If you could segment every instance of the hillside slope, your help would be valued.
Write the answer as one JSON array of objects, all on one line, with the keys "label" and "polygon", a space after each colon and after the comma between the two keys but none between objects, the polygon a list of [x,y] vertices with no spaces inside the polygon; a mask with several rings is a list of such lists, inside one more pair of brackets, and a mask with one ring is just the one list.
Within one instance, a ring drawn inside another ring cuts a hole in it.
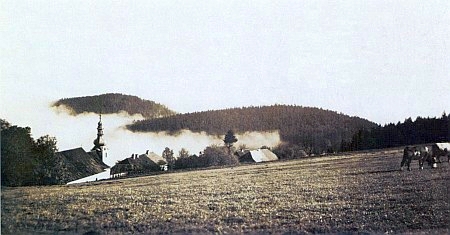
[{"label": "hillside slope", "polygon": [[63,105],[71,109],[74,115],[80,114],[86,112],[100,113],[107,114],[118,113],[121,111],[126,111],[131,115],[140,114],[146,118],[155,118],[173,115],[176,113],[165,106],[157,103],[153,101],[145,100],[135,96],[113,93],[109,93],[100,95],[70,98],[64,98],[57,101],[51,106],[58,107]]},{"label": "hillside slope", "polygon": [[353,134],[361,129],[369,129],[377,126],[376,124],[367,120],[356,117],[352,117],[332,111],[315,108],[297,106],[277,105],[271,106],[238,108],[182,114],[161,118],[138,121],[127,126],[129,130],[137,132],[155,132],[166,131],[174,133],[184,129],[188,129],[194,132],[204,132],[214,135],[224,135],[230,128],[238,133],[250,131],[258,131],[260,132],[278,130],[280,133],[282,141],[307,147],[311,147],[315,152],[321,152],[327,150],[338,150],[343,140],[349,141]]}]

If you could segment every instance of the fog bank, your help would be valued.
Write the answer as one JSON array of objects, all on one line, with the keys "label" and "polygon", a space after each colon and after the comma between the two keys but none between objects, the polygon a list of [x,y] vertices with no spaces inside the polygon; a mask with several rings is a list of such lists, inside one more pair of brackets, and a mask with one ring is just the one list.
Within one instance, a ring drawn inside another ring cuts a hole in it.
[{"label": "fog bank", "polygon": [[[136,120],[141,120],[144,118],[140,115],[130,115],[126,112],[122,112],[117,114],[102,114],[102,122],[104,130],[104,139],[106,143],[107,151],[107,156],[104,160],[105,163],[112,166],[118,161],[137,153],[138,154],[144,153],[148,150],[160,155],[166,147],[172,149],[177,157],[179,152],[183,147],[191,154],[198,154],[208,146],[213,145],[224,145],[223,140],[225,133],[221,136],[215,135],[210,135],[204,132],[199,133],[188,130],[183,130],[175,135],[171,135],[166,132],[160,132],[138,133],[129,131],[125,126]],[[44,135],[48,135],[56,137],[59,151],[81,147],[88,152],[93,146],[93,142],[97,134],[97,124],[99,120],[99,115],[94,113],[85,113],[76,115],[69,109],[63,106],[55,107],[50,107],[52,102],[36,105],[28,115],[15,117],[10,120],[6,116],[6,119],[14,125],[25,126],[31,126],[33,138],[37,138]],[[258,148],[262,146],[267,146],[272,147],[280,143],[280,137],[278,131],[272,131],[270,132],[255,132],[235,133],[238,141],[235,145],[237,147],[244,145],[248,148]]]}]

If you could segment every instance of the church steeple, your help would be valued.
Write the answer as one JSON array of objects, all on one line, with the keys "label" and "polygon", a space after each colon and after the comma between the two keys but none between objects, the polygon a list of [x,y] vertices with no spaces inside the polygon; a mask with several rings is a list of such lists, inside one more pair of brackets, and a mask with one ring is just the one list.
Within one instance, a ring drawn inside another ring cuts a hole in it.
[{"label": "church steeple", "polygon": [[97,153],[98,159],[99,160],[102,162],[103,161],[103,157],[106,157],[106,151],[105,142],[103,139],[103,133],[102,118],[100,113],[97,129],[97,137],[93,142],[94,146],[91,151],[95,151]]},{"label": "church steeple", "polygon": [[99,120],[97,130],[97,137],[94,141],[94,149],[101,149],[101,147],[105,146],[105,143],[102,136],[103,136],[103,129],[102,124],[101,115],[100,113]]}]

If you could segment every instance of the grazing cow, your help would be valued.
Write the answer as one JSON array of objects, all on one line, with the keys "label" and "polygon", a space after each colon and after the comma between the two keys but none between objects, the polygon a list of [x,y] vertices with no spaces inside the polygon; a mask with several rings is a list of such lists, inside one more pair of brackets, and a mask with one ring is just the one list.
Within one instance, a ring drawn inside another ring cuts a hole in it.
[{"label": "grazing cow", "polygon": [[430,148],[425,146],[418,147],[412,146],[414,147],[407,146],[409,147],[405,147],[401,164],[401,170],[403,170],[403,166],[406,164],[408,168],[407,168],[409,172],[411,169],[410,164],[412,160],[418,160],[420,169],[423,169],[423,165],[425,161],[427,161],[429,165],[433,165],[433,169],[435,167],[434,165],[435,161],[433,159],[430,154]]},{"label": "grazing cow", "polygon": [[450,161],[450,156],[449,151],[450,147],[450,143],[436,143],[431,146],[431,155],[436,162],[441,163],[441,157],[443,157],[447,156],[447,159],[449,163]]}]

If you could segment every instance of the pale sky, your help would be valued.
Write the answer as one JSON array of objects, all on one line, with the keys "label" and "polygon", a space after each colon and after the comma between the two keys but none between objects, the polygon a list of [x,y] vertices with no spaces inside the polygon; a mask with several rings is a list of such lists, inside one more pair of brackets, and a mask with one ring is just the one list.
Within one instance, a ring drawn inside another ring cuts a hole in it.
[{"label": "pale sky", "polygon": [[402,121],[406,118],[441,116],[444,111],[450,112],[450,1],[383,1],[379,0],[369,1],[242,1],[152,0],[120,1],[78,1],[72,0],[36,1],[0,0],[0,116],[15,124],[31,125],[33,119],[37,119],[48,103],[61,98],[116,93],[134,95],[161,103],[180,113],[255,105],[290,104],[323,108],[365,118],[380,124]]}]

